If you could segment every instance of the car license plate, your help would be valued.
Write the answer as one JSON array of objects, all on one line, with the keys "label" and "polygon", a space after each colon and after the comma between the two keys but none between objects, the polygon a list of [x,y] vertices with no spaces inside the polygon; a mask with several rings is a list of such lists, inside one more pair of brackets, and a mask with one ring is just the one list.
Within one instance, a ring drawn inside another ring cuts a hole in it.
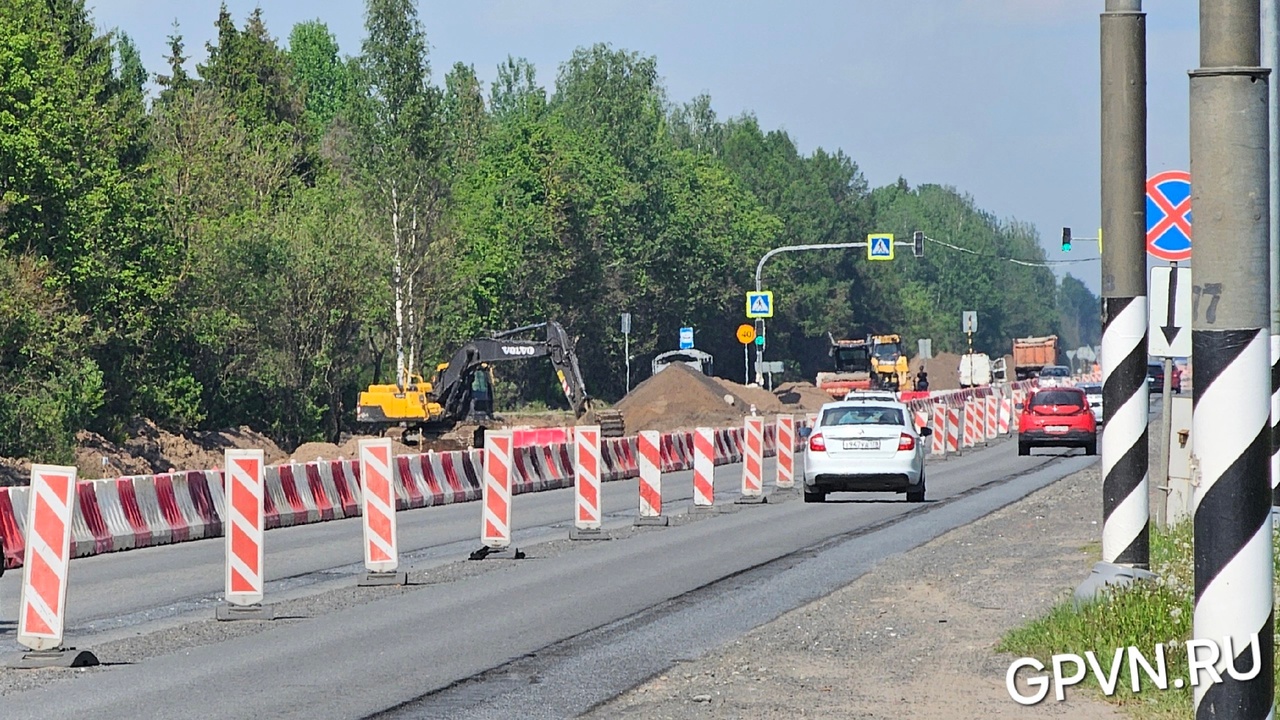
[{"label": "car license plate", "polygon": [[1065,433],[1070,429],[1066,426],[1047,426],[1045,431],[1052,433]]},{"label": "car license plate", "polygon": [[879,449],[881,443],[877,440],[845,440],[843,445],[845,450],[856,450]]}]

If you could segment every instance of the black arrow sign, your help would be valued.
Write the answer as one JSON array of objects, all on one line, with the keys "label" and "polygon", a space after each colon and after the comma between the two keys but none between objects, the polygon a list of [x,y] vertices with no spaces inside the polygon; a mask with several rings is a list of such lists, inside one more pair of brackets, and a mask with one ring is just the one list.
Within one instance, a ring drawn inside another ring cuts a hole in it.
[{"label": "black arrow sign", "polygon": [[1182,328],[1175,326],[1175,308],[1178,271],[1176,267],[1170,268],[1167,313],[1166,325],[1160,328],[1168,344],[1172,345],[1174,339],[1179,333]]}]

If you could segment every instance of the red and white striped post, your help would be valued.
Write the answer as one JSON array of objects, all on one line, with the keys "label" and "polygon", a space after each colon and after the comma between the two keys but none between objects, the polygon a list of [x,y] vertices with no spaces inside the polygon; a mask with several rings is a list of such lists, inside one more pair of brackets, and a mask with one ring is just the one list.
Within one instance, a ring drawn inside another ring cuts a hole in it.
[{"label": "red and white striped post", "polygon": [[775,486],[780,489],[789,490],[795,487],[795,446],[796,436],[794,415],[779,415],[776,420],[776,471]]},{"label": "red and white striped post", "polygon": [[1013,405],[1012,400],[1009,394],[1005,391],[999,399],[1000,406],[999,413],[999,423],[998,432],[1002,435],[1007,435],[1011,433],[1013,412]]},{"label": "red and white striped post", "polygon": [[742,504],[751,504],[768,502],[763,494],[762,479],[763,453],[763,417],[751,415],[744,418],[743,463],[741,497],[736,502]]},{"label": "red and white striped post", "polygon": [[75,467],[36,464],[32,466],[28,498],[28,527],[24,561],[17,634],[18,642],[33,651],[11,666],[16,668],[77,667],[99,665],[93,653],[63,647],[66,601],[70,559],[73,510],[76,502],[77,471]]},{"label": "red and white striped post", "polygon": [[986,429],[986,440],[998,439],[999,411],[999,406],[998,399],[994,394],[985,397]]},{"label": "red and white striped post", "polygon": [[976,446],[978,437],[979,417],[977,403],[971,399],[966,399],[964,403],[963,446],[967,448]]},{"label": "red and white striped post", "polygon": [[514,441],[513,430],[485,431],[483,453],[482,516],[481,539],[482,547],[470,554],[470,559],[477,560],[492,556],[522,559],[526,554],[512,546],[511,517]]},{"label": "red and white striped post", "polygon": [[264,546],[265,512],[264,451],[260,449],[229,449],[224,451],[225,487],[227,514],[225,537],[226,559],[224,603],[216,607],[217,620],[250,619],[272,619],[273,608],[261,604],[264,598]]},{"label": "red and white striped post", "polygon": [[932,409],[932,420],[931,429],[933,433],[931,437],[931,455],[944,456],[947,451],[947,407],[941,404],[935,404]]},{"label": "red and white striped post", "polygon": [[692,514],[714,512],[714,475],[716,447],[715,430],[711,428],[696,428],[693,435],[694,452],[693,469],[693,505],[690,511]]},{"label": "red and white striped post", "polygon": [[637,450],[639,470],[638,494],[639,498],[639,511],[635,525],[669,525],[669,518],[662,515],[661,466],[661,433],[654,431],[641,431],[637,438]]},{"label": "red and white striped post", "polygon": [[361,503],[363,523],[364,554],[366,574],[358,584],[363,586],[397,584],[407,584],[407,572],[399,571],[397,527],[396,518],[395,466],[391,438],[361,439],[358,446],[361,487]]},{"label": "red and white striped post", "polygon": [[608,537],[601,529],[601,438],[599,426],[580,426],[575,428],[575,480],[574,527],[570,533],[571,539],[602,539]]},{"label": "red and white striped post", "polygon": [[947,443],[947,452],[958,454],[961,452],[964,414],[960,408],[948,406],[946,409],[947,417],[946,433]]}]

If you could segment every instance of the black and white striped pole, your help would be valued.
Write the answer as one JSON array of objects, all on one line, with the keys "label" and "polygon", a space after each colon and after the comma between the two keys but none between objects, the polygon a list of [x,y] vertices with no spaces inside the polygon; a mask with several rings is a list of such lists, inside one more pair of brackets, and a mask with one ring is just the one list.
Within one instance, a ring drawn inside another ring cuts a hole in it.
[{"label": "black and white striped pole", "polygon": [[[1192,200],[1195,216],[1193,350],[1193,402],[1192,449],[1202,473],[1194,497],[1195,606],[1192,639],[1214,645],[1220,657],[1214,666],[1220,681],[1203,671],[1193,678],[1196,718],[1259,719],[1273,717],[1273,579],[1270,462],[1269,213],[1268,70],[1260,66],[1260,0],[1200,0],[1200,67],[1190,73],[1190,161]],[[1200,650],[1202,661],[1212,652]]]},{"label": "black and white striped pole", "polygon": [[1103,330],[1101,358],[1105,422],[1101,446],[1103,485],[1103,523],[1102,562],[1143,570],[1149,566],[1148,399],[1146,369],[1148,314],[1147,302],[1145,196],[1146,152],[1146,84],[1145,19],[1140,0],[1107,0],[1101,19],[1101,151],[1102,231],[1107,240],[1102,249]]},{"label": "black and white striped pole", "polygon": [[1280,0],[1262,0],[1260,43],[1262,65],[1272,69],[1269,77],[1268,120],[1269,166],[1272,170],[1268,181],[1269,217],[1269,251],[1271,398],[1271,482],[1273,507],[1280,506],[1280,170],[1280,116],[1280,99],[1277,92],[1280,83],[1280,25]]}]

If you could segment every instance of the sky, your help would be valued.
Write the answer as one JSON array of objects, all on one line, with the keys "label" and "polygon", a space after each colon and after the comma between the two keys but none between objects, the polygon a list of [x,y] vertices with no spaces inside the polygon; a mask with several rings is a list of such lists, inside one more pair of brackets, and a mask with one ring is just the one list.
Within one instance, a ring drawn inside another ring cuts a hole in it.
[{"label": "sky", "polygon": [[[677,103],[707,92],[720,118],[753,112],[765,128],[786,130],[803,153],[841,148],[856,162],[872,187],[896,183],[952,185],[997,218],[1034,224],[1051,260],[1082,261],[1053,266],[1057,274],[1071,273],[1100,294],[1097,242],[1076,241],[1070,254],[1061,252],[1062,227],[1071,227],[1076,238],[1097,238],[1100,219],[1099,23],[1105,0],[820,0],[701,2],[682,0],[419,0],[419,11],[427,32],[435,83],[457,61],[473,65],[482,81],[491,81],[508,54],[534,62],[540,83],[553,89],[557,68],[577,47],[602,42],[655,57],[668,94]],[[1147,26],[1148,174],[1189,168],[1189,71],[1198,65],[1198,0],[1149,0],[1143,4]],[[162,71],[175,19],[186,44],[189,71],[204,58],[221,2],[215,0],[87,0],[101,29],[119,28],[135,39],[149,72]],[[294,23],[318,18],[328,24],[344,54],[357,55],[363,38],[363,1],[226,0],[238,26],[260,5],[268,28],[284,45]]]}]

